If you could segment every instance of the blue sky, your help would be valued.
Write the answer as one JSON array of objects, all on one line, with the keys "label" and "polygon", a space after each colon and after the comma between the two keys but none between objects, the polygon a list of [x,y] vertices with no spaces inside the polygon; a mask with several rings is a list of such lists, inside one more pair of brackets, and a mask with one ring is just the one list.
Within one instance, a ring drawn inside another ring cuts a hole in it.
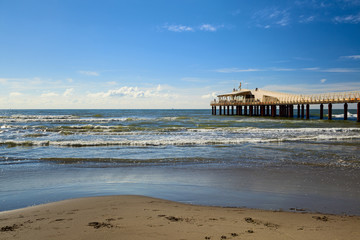
[{"label": "blue sky", "polygon": [[284,1],[216,0],[212,1],[180,0],[130,0],[126,1],[104,0],[99,1],[85,0],[0,0],[0,108],[209,108],[209,102],[217,94],[229,92],[241,82],[245,88],[264,88],[270,90],[307,94],[337,91],[360,90],[360,0],[344,0],[322,1],[312,0]]}]

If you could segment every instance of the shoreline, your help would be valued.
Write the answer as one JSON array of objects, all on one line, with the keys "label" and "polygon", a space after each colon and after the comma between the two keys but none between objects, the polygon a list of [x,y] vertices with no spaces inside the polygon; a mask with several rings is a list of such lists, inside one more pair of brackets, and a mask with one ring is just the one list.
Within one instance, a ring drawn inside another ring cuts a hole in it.
[{"label": "shoreline", "polygon": [[276,211],[242,208],[205,206],[193,205],[137,195],[119,195],[117,196],[106,196],[71,199],[13,210],[0,212],[0,231],[1,239],[129,239],[261,239],[354,239],[360,235],[360,216],[350,216],[303,212],[300,208],[297,212]]}]

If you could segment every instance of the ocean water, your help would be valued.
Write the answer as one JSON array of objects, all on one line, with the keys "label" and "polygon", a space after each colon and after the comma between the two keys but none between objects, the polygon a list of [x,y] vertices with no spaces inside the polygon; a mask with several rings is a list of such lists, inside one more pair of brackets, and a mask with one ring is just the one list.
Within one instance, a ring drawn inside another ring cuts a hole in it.
[{"label": "ocean water", "polygon": [[231,116],[212,116],[210,110],[0,110],[0,211],[13,209],[70,198],[104,195],[131,194],[145,195],[194,204],[246,207],[279,210],[288,210],[296,208],[316,212],[360,215],[360,124],[356,122],[356,110],[349,110],[347,121],[342,120],[343,114],[341,110],[333,110],[333,121],[319,120],[318,110],[311,110],[311,120],[303,120],[282,118]]}]

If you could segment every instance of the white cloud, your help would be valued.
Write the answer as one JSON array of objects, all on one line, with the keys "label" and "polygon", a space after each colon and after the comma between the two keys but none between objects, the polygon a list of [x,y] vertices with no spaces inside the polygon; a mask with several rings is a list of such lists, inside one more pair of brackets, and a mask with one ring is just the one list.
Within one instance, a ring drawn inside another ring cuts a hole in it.
[{"label": "white cloud", "polygon": [[73,81],[73,80],[74,79],[70,78],[65,79],[70,83],[74,82]]},{"label": "white cloud", "polygon": [[308,68],[301,68],[297,69],[289,68],[265,68],[261,69],[253,68],[246,69],[232,68],[227,68],[219,69],[215,70],[215,72],[224,73],[233,73],[250,72],[269,71],[279,72],[288,71],[309,71],[320,72],[339,73],[349,73],[360,72],[360,68],[327,68],[312,67]]},{"label": "white cloud", "polygon": [[324,68],[312,67],[310,68],[302,68],[302,70],[307,71],[325,72],[334,73],[347,73],[360,72],[360,69],[356,68]]},{"label": "white cloud", "polygon": [[318,67],[312,67],[310,68],[302,68],[302,70],[309,71],[317,71],[321,69]]},{"label": "white cloud", "polygon": [[220,25],[222,26],[214,26],[210,24],[202,24],[199,29],[203,31],[207,31],[214,32],[218,30],[220,28],[224,26]]},{"label": "white cloud", "polygon": [[121,87],[121,88],[114,90],[110,90],[104,95],[105,97],[112,96],[117,96],[122,97],[127,96],[135,98],[144,97],[145,97],[145,92],[137,87]]},{"label": "white cloud", "polygon": [[314,21],[315,20],[315,16],[310,16],[306,17],[303,15],[301,15],[300,18],[299,23],[309,23]]},{"label": "white cloud", "polygon": [[30,82],[30,84],[35,85],[39,85],[43,83],[44,82],[40,79],[42,78],[36,77],[34,77]]},{"label": "white cloud", "polygon": [[63,96],[68,97],[73,95],[74,89],[72,88],[68,88],[70,89],[66,89],[63,95]]},{"label": "white cloud", "polygon": [[269,70],[273,71],[277,71],[281,72],[286,71],[296,71],[296,69],[288,68],[270,68]]},{"label": "white cloud", "polygon": [[159,84],[156,88],[156,92],[157,90],[158,92],[164,90],[164,87]]},{"label": "white cloud", "polygon": [[324,83],[328,80],[324,78],[319,81],[322,83]]},{"label": "white cloud", "polygon": [[107,85],[117,85],[117,82],[113,81],[109,81],[111,82],[107,82]]},{"label": "white cloud", "polygon": [[204,95],[201,96],[202,99],[213,99],[217,97],[217,93],[215,92],[214,92]]},{"label": "white cloud", "polygon": [[286,26],[290,24],[290,20],[289,15],[284,15],[281,19],[276,22],[276,24],[280,25],[281,26]]},{"label": "white cloud", "polygon": [[66,77],[62,83],[56,82],[49,82],[49,84],[35,85],[29,85],[33,78],[25,79],[6,79],[6,84],[12,87],[6,86],[5,90],[3,86],[3,97],[0,96],[0,108],[7,108],[30,109],[55,108],[53,109],[66,108],[70,109],[107,108],[138,109],[152,109],[156,108],[160,109],[183,108],[208,108],[210,99],[200,98],[204,95],[215,90],[205,86],[197,87],[192,86],[190,87],[180,86],[174,87],[166,85],[143,85],[138,87],[134,86],[112,87],[106,90],[98,90],[100,86],[104,88],[103,84],[96,85],[80,84],[76,88],[72,88],[70,84],[63,86],[66,82]]},{"label": "white cloud", "polygon": [[185,78],[181,78],[181,81],[196,83],[202,83],[207,81],[206,79],[194,77],[183,77]]},{"label": "white cloud", "polygon": [[356,72],[360,72],[360,69],[352,68],[330,68],[328,69],[323,69],[319,71],[324,72],[339,73],[347,73]]},{"label": "white cloud", "polygon": [[98,72],[92,71],[78,71],[80,74],[88,76],[99,76],[100,74]]},{"label": "white cloud", "polygon": [[356,60],[360,60],[360,55],[351,55],[349,56],[343,56],[340,58],[347,59]]},{"label": "white cloud", "polygon": [[215,32],[219,29],[224,27],[224,25],[217,25],[207,24],[203,24],[197,27],[188,26],[180,24],[176,25],[174,25],[164,24],[161,28],[165,29],[169,31],[176,32],[193,32],[200,31]]},{"label": "white cloud", "polygon": [[323,93],[342,92],[349,91],[360,90],[360,82],[348,82],[338,83],[328,84],[324,84],[320,82],[319,84],[307,84],[285,85],[268,85],[263,87],[263,89],[266,89],[272,91],[276,91],[297,94],[316,94]]},{"label": "white cloud", "polygon": [[356,15],[339,16],[335,17],[334,20],[337,23],[347,23],[356,24],[360,23],[360,13]]},{"label": "white cloud", "polygon": [[217,72],[222,73],[235,73],[248,72],[252,72],[269,71],[281,72],[288,71],[296,71],[299,69],[287,68],[277,68],[271,67],[273,68],[266,68],[262,69],[254,68],[245,69],[233,68],[226,68],[214,70]]},{"label": "white cloud", "polygon": [[46,98],[56,97],[60,95],[59,94],[52,92],[48,92],[50,93],[45,93],[41,94],[41,97]]},{"label": "white cloud", "polygon": [[24,95],[22,93],[18,92],[12,92],[8,95],[11,97],[18,97]]},{"label": "white cloud", "polygon": [[253,20],[256,24],[256,26],[264,28],[269,28],[272,26],[288,26],[290,23],[290,12],[287,10],[280,10],[277,8],[268,8],[255,12],[252,17]]},{"label": "white cloud", "polygon": [[183,25],[170,25],[166,24],[161,27],[169,31],[176,32],[190,32],[195,30],[192,27]]},{"label": "white cloud", "polygon": [[264,71],[260,69],[247,69],[231,68],[222,68],[224,69],[219,69],[215,70],[216,72],[223,73],[231,73],[246,72],[253,72]]},{"label": "white cloud", "polygon": [[160,97],[165,97],[169,96],[169,94],[163,93],[160,92],[164,89],[163,88],[160,84],[155,88],[141,89],[137,87],[129,87],[125,86],[117,89],[110,90],[106,92],[91,93],[87,95],[90,97],[100,98],[117,97],[122,97],[139,98]]},{"label": "white cloud", "polygon": [[311,58],[297,57],[293,57],[294,60],[303,61],[313,61],[315,60]]}]

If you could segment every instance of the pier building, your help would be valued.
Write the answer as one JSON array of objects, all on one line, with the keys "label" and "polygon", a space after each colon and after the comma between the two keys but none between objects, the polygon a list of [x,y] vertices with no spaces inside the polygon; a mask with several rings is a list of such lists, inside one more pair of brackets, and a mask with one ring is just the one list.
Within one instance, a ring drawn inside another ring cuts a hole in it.
[{"label": "pier building", "polygon": [[297,118],[306,119],[310,119],[310,105],[320,105],[320,119],[324,119],[324,105],[328,105],[328,120],[332,119],[332,115],[333,104],[343,104],[344,112],[344,120],[348,120],[348,104],[353,103],[357,105],[357,122],[360,122],[360,91],[344,92],[338,92],[318,94],[309,95],[291,94],[269,91],[257,88],[253,90],[247,89],[241,89],[241,83],[240,87],[229,93],[218,95],[211,103],[213,115],[231,115],[258,116],[285,117],[294,118],[294,109],[297,108]]}]

